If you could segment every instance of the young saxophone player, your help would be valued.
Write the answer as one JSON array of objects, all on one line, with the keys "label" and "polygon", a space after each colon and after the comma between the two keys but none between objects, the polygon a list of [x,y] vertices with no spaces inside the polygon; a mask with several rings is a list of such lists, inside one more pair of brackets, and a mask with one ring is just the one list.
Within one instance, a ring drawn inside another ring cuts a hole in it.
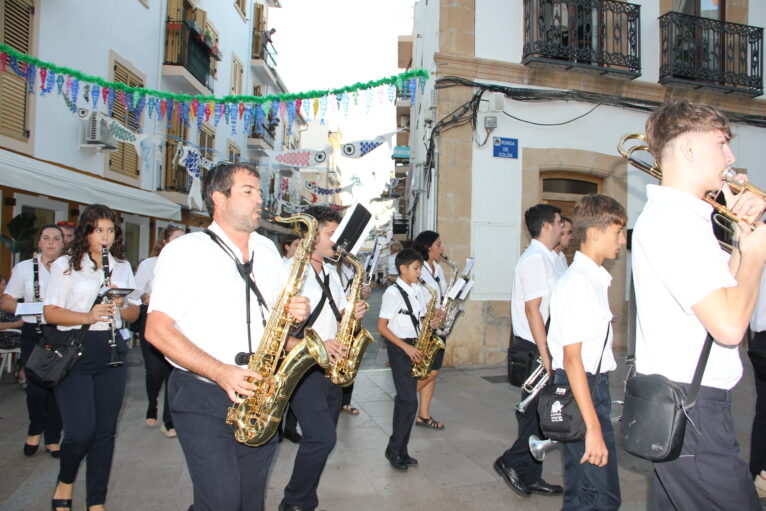
[{"label": "young saxophone player", "polygon": [[[313,511],[318,505],[317,488],[328,457],[336,444],[336,427],[342,404],[343,395],[342,388],[332,383],[325,375],[324,369],[314,365],[304,376],[293,394],[290,405],[301,427],[302,434],[291,477],[284,491],[284,497],[279,506],[279,511]],[[337,212],[326,206],[313,206],[304,213],[317,219],[319,230],[310,258],[310,268],[305,272],[301,294],[309,299],[312,306],[311,313],[296,336],[300,338],[307,327],[311,327],[323,340],[331,363],[347,354],[347,348],[335,339],[343,312],[348,305],[338,274],[333,264],[324,261],[336,256],[335,243],[331,240],[342,218]],[[355,316],[360,319],[367,310],[367,303],[361,300],[356,306]],[[288,342],[288,349],[295,343]]]},{"label": "young saxophone player", "polygon": [[377,327],[380,334],[385,338],[387,351],[394,382],[397,393],[394,401],[393,428],[385,453],[386,457],[394,469],[405,472],[409,466],[417,465],[417,460],[408,454],[408,442],[418,408],[417,389],[417,380],[411,376],[412,362],[422,362],[423,354],[414,345],[420,331],[420,318],[426,314],[425,298],[418,283],[423,262],[422,254],[413,249],[404,249],[396,255],[395,263],[398,271],[398,277],[395,283],[386,290],[383,296]]},{"label": "young saxophone player", "polygon": [[608,292],[612,277],[602,265],[604,260],[616,258],[626,241],[624,231],[627,215],[624,208],[613,198],[603,195],[586,195],[579,200],[574,209],[573,227],[575,236],[580,241],[580,250],[576,252],[572,264],[558,280],[551,296],[548,341],[554,373],[554,383],[569,383],[587,428],[584,441],[564,443],[564,497],[563,510],[617,510],[621,503],[614,434],[610,420],[611,401],[607,374],[617,368],[612,351],[613,333],[611,327],[612,315],[609,307]]}]

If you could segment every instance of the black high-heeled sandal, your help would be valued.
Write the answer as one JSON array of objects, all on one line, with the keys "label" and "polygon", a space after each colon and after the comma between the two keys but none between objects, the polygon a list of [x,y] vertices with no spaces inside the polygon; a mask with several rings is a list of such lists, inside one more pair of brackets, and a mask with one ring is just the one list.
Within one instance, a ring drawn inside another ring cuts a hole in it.
[{"label": "black high-heeled sandal", "polygon": [[35,445],[32,445],[25,442],[23,448],[23,452],[25,456],[30,457],[34,455],[37,451],[39,448],[39,444]]},{"label": "black high-heeled sandal", "polygon": [[64,508],[68,511],[71,511],[72,507],[72,499],[52,499],[51,503],[51,507],[52,511],[58,511],[62,508]]}]

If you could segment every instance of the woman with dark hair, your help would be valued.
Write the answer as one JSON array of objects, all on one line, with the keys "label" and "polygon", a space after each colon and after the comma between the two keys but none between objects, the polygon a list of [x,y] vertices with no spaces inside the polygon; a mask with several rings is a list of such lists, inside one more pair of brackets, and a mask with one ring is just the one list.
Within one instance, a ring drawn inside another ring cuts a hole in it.
[{"label": "woman with dark hair", "polygon": [[[71,511],[73,486],[81,461],[87,457],[87,506],[90,511],[104,511],[118,417],[124,396],[127,378],[127,344],[117,330],[115,338],[118,359],[124,363],[117,367],[109,367],[111,334],[110,322],[135,321],[139,313],[138,300],[117,298],[111,303],[101,303],[94,305],[105,280],[105,273],[110,271],[111,287],[136,288],[135,281],[130,265],[125,259],[122,231],[116,213],[105,205],[91,205],[85,209],[64,257],[57,259],[51,267],[51,275],[44,303],[44,315],[46,320],[57,325],[59,330],[77,330],[82,325],[89,325],[84,341],[83,355],[54,390],[62,417],[65,434],[61,447],[60,468],[52,504],[53,511]],[[102,266],[102,249],[105,245],[108,251],[108,269]]]},{"label": "woman with dark hair", "polygon": [[288,261],[292,258],[296,251],[300,243],[300,237],[295,234],[288,234],[281,238],[280,243],[280,251],[284,262]]},{"label": "woman with dark hair", "polygon": [[[0,306],[5,312],[14,313],[18,304],[18,300],[23,298],[25,303],[36,303],[35,286],[39,293],[37,300],[44,299],[50,277],[50,268],[54,261],[61,255],[64,244],[64,235],[61,228],[55,225],[46,225],[40,229],[38,243],[39,253],[36,258],[19,262],[13,269]],[[59,445],[62,428],[61,416],[52,390],[40,386],[29,380],[26,387],[27,403],[29,422],[26,441],[23,448],[25,456],[32,456],[37,452],[42,434],[45,438],[45,450],[55,457],[60,456]],[[38,342],[44,319],[39,315],[24,315],[21,339],[21,363],[23,367]]]},{"label": "woman with dark hair", "polygon": [[160,232],[152,252],[152,257],[148,258],[141,262],[136,272],[136,291],[133,296],[139,295],[142,302],[139,320],[139,337],[146,370],[146,389],[148,400],[148,406],[145,419],[148,426],[152,427],[157,424],[158,402],[158,396],[163,384],[165,384],[165,393],[161,431],[169,438],[174,438],[176,434],[172,422],[167,396],[167,380],[173,368],[163,354],[147,341],[144,335],[146,320],[146,313],[150,300],[155,269],[159,255],[163,248],[172,241],[185,233],[181,227],[170,224],[163,228]]},{"label": "woman with dark hair", "polygon": [[[447,292],[447,282],[442,268],[439,262],[443,253],[443,247],[438,232],[427,230],[420,233],[413,241],[413,247],[422,254],[424,262],[420,277],[423,282],[437,293],[437,304],[441,304],[444,296]],[[416,426],[438,429],[444,429],[444,424],[434,419],[430,414],[430,406],[435,388],[435,382],[442,364],[445,350],[439,350],[435,356],[431,371],[426,379],[417,381],[417,390],[420,394],[419,412],[415,422]],[[428,293],[428,297],[430,301],[430,293]]]}]

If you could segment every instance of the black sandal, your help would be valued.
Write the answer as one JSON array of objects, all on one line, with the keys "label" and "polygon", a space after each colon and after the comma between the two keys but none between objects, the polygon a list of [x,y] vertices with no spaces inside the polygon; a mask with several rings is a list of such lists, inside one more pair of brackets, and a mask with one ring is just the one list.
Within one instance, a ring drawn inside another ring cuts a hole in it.
[{"label": "black sandal", "polygon": [[51,503],[51,507],[52,511],[59,511],[60,508],[64,508],[71,511],[72,507],[72,499],[52,499]]},{"label": "black sandal", "polygon": [[426,427],[432,429],[441,430],[445,428],[444,424],[437,421],[431,416],[427,418],[418,415],[414,425],[421,427]]}]

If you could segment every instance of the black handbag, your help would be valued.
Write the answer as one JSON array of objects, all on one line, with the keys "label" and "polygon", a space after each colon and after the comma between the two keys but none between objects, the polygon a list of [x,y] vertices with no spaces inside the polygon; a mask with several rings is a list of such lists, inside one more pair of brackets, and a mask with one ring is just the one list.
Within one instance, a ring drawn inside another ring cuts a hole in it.
[{"label": "black handbag", "polygon": [[[538,404],[538,409],[540,429],[547,438],[560,442],[578,442],[584,439],[586,432],[586,426],[570,385],[561,383],[550,383],[544,387],[540,393]],[[599,375],[611,324],[608,324],[602,352],[595,376],[591,377],[587,374],[591,395],[597,383],[597,379]]]},{"label": "black handbag", "polygon": [[[628,378],[626,383],[620,439],[622,448],[633,455],[654,462],[670,461],[678,458],[682,450],[687,418],[687,411],[695,405],[704,370],[713,342],[712,337],[708,334],[702,349],[688,393],[684,387],[661,375],[636,375]],[[629,364],[633,364],[635,349],[634,342],[632,340],[628,355]]]},{"label": "black handbag", "polygon": [[45,328],[39,342],[34,347],[25,365],[25,371],[28,378],[37,385],[51,389],[56,387],[65,377],[80,358],[84,350],[84,336],[90,325],[83,325],[79,330],[61,331],[55,328]]}]

